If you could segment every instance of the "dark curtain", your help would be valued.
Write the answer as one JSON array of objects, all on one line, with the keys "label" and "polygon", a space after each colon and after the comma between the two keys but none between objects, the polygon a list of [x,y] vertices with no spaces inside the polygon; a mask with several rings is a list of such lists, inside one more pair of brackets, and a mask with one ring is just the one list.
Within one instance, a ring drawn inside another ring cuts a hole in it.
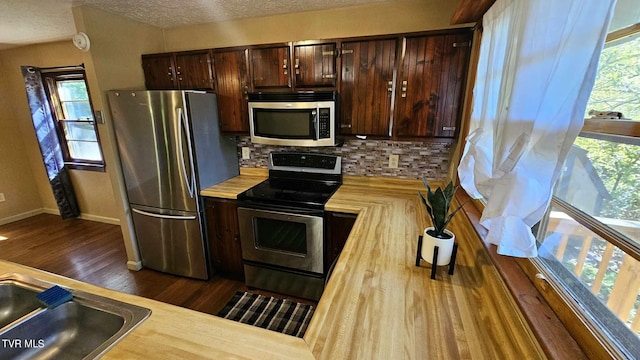
[{"label": "dark curtain", "polygon": [[61,145],[57,133],[55,123],[44,88],[40,71],[37,67],[23,66],[21,68],[25,83],[27,96],[33,124],[46,170],[62,219],[77,217],[80,213],[69,173],[69,169],[65,167]]}]

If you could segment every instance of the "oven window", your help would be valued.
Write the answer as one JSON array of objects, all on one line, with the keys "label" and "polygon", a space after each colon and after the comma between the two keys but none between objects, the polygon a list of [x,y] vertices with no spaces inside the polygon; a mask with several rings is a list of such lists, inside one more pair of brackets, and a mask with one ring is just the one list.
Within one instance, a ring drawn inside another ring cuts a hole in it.
[{"label": "oven window", "polygon": [[266,109],[254,109],[253,117],[254,125],[254,134],[258,136],[274,138],[297,139],[315,139],[315,132],[313,128],[311,111],[317,111],[314,109],[297,109],[288,110]]},{"label": "oven window", "polygon": [[306,223],[295,222],[271,219],[268,218],[254,217],[254,235],[257,248],[284,252],[305,255],[307,254]]}]

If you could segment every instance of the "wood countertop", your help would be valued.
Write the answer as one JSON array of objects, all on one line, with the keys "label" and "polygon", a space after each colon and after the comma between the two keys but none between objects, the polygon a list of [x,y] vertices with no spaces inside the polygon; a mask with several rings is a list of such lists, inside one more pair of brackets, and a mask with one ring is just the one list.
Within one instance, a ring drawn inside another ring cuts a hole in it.
[{"label": "wood countertop", "polygon": [[[327,203],[325,210],[358,214],[358,217],[315,312],[304,338],[315,359],[510,359],[515,358],[540,359],[547,358],[465,215],[456,215],[449,226],[456,235],[459,247],[454,275],[447,275],[447,267],[438,268],[437,280],[430,280],[431,266],[423,261],[420,267],[415,266],[417,237],[427,225],[426,213],[416,192],[425,190],[420,180],[344,176],[343,184]],[[238,193],[258,183],[268,175],[258,172],[245,173],[220,185],[203,191],[202,195],[234,199]]]},{"label": "wood countertop", "polygon": [[[438,268],[437,280],[430,280],[430,267],[424,260],[419,268],[415,266],[417,236],[426,225],[426,215],[417,195],[422,186],[421,181],[345,177],[344,183],[325,206],[328,211],[357,213],[358,217],[303,339],[289,336],[144,298],[117,292],[0,260],[0,274],[15,272],[152,309],[152,315],[106,354],[104,359],[191,359],[195,358],[274,359],[479,359],[545,358],[544,353],[465,216],[457,215],[450,226],[460,245],[454,275],[447,275],[447,267]],[[233,199],[241,192],[265,179],[266,171],[243,171],[240,176],[202,191],[201,195]]]},{"label": "wood countertop", "polygon": [[148,299],[103,288],[43,271],[0,260],[0,275],[15,273],[23,274],[57,284],[144,307],[152,311],[150,316],[105,354],[101,359],[293,359],[313,359],[304,340],[298,338],[220,318],[215,316]]},{"label": "wood countertop", "polygon": [[237,195],[254,186],[268,178],[268,170],[259,168],[240,168],[240,176],[238,176],[211,187],[201,190],[200,194],[203,196],[230,199],[237,199]]},{"label": "wood countertop", "polygon": [[331,211],[358,213],[358,217],[320,301],[304,338],[317,359],[534,359],[546,357],[468,220],[463,214],[456,215],[448,228],[455,233],[459,247],[454,275],[447,275],[447,267],[439,267],[436,280],[430,280],[431,265],[423,261],[420,267],[415,266],[417,237],[428,224],[426,212],[416,192],[425,190],[420,180],[369,179],[345,177],[344,183],[325,206]]}]

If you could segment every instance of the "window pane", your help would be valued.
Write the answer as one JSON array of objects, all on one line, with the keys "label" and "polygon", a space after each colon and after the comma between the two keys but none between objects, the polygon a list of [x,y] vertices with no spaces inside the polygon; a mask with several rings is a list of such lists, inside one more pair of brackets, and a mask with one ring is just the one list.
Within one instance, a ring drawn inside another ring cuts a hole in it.
[{"label": "window pane", "polygon": [[554,195],[586,213],[595,217],[603,223],[627,236],[635,242],[640,242],[640,145],[622,144],[611,141],[579,137],[570,151],[560,178],[555,188]]},{"label": "window pane", "polygon": [[610,24],[608,31],[610,33],[631,26],[640,21],[640,6],[638,6],[637,0],[618,0],[614,11],[614,15]]},{"label": "window pane", "polygon": [[640,120],[640,33],[637,34],[608,44],[603,50],[600,58],[596,80],[587,107],[586,118],[590,117],[589,110],[602,111],[619,111],[628,119]]},{"label": "window pane", "polygon": [[62,103],[65,119],[70,120],[79,120],[81,119],[92,120],[93,118],[91,107],[89,101],[75,101],[73,102],[64,102]]},{"label": "window pane", "polygon": [[97,142],[75,141],[68,141],[68,145],[71,158],[78,160],[103,161],[102,159],[99,146]]},{"label": "window pane", "polygon": [[82,100],[88,100],[88,94],[84,80],[64,80],[57,82],[58,88],[58,96],[60,97],[60,101],[65,102],[65,101]]},{"label": "window pane", "polygon": [[78,140],[93,141],[97,141],[95,129],[93,123],[73,122],[63,122],[64,129],[67,140]]},{"label": "window pane", "polygon": [[605,241],[564,213],[552,207],[546,230],[539,245],[539,258],[547,268],[590,316],[598,323],[598,327],[608,332],[611,337],[629,351],[635,352],[631,358],[640,358],[640,315],[638,314],[640,302],[639,292],[640,288],[640,263],[612,244]]}]

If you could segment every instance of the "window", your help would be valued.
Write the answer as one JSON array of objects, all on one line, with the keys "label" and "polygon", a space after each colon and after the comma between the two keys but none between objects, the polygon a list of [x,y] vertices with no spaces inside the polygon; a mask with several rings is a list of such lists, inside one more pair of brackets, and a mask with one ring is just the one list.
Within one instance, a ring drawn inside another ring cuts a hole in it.
[{"label": "window", "polygon": [[89,170],[104,171],[104,163],[98,133],[85,77],[84,69],[53,72],[44,72],[42,76],[47,92],[47,96],[51,106],[63,152],[65,164],[71,168]]},{"label": "window", "polygon": [[639,129],[640,121],[640,22],[612,32],[602,53],[595,85],[588,103],[585,126],[569,153],[561,176],[556,185],[550,209],[538,228],[539,265],[561,286],[585,319],[593,325],[593,330],[607,338],[623,356],[640,359],[640,133]]}]

